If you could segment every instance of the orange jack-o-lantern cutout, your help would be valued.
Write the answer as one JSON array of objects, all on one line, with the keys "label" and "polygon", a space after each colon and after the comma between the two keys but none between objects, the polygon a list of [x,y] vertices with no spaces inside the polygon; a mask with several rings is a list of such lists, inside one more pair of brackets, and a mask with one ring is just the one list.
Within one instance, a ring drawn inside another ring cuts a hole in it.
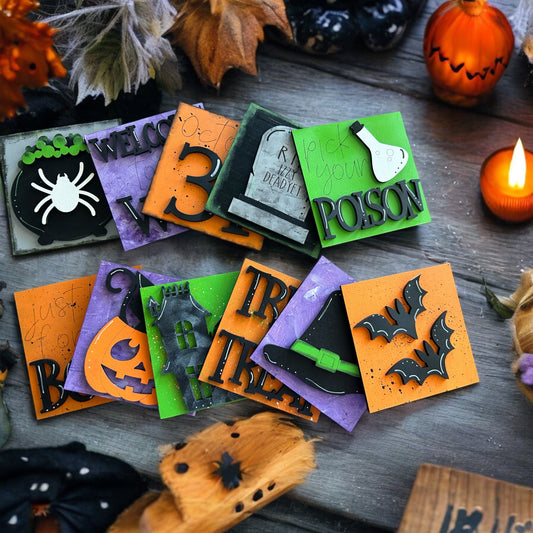
[{"label": "orange jack-o-lantern cutout", "polygon": [[426,65],[431,77],[435,94],[444,101],[456,105],[466,107],[475,105],[488,95],[502,75],[509,62],[514,46],[514,38],[511,26],[503,13],[483,0],[447,0],[433,13],[426,26],[423,46]]},{"label": "orange jack-o-lantern cutout", "polygon": [[89,385],[97,392],[116,398],[149,406],[157,404],[156,394],[146,333],[142,332],[131,327],[118,317],[114,317],[100,330],[91,343],[87,351],[84,364],[85,376]]}]

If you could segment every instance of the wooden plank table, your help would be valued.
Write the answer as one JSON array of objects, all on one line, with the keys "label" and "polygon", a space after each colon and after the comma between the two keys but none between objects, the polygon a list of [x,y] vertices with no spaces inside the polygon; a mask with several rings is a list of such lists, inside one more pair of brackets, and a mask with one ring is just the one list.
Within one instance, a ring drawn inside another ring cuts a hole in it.
[{"label": "wooden plank table", "polygon": [[[481,383],[453,392],[365,416],[350,434],[323,415],[317,424],[296,420],[309,437],[317,437],[316,450],[317,467],[304,484],[236,528],[240,531],[356,531],[356,521],[363,521],[362,531],[370,531],[370,523],[388,531],[398,527],[418,466],[427,461],[525,485],[532,483],[533,408],[518,391],[510,370],[511,357],[509,324],[498,318],[485,301],[483,282],[500,295],[515,291],[522,271],[533,266],[533,224],[509,225],[497,220],[486,211],[479,193],[479,169],[484,158],[498,148],[513,144],[519,135],[527,148],[533,148],[533,89],[522,86],[527,74],[526,60],[515,55],[489,104],[473,109],[455,109],[434,99],[420,48],[424,26],[438,2],[431,0],[400,46],[381,55],[359,49],[333,57],[313,57],[270,42],[260,48],[257,78],[233,70],[225,76],[220,93],[201,87],[185,61],[184,91],[163,101],[162,110],[170,110],[181,100],[191,103],[202,101],[208,109],[239,121],[251,101],[307,126],[316,125],[393,111],[401,111],[433,221],[429,224],[328,249],[324,255],[358,281],[447,262],[451,263]],[[7,308],[0,322],[0,337],[23,353],[12,292],[95,273],[102,259],[124,264],[142,264],[145,269],[184,279],[237,270],[247,257],[302,279],[311,268],[314,260],[268,241],[261,252],[254,252],[193,232],[125,253],[118,241],[15,258],[10,253],[4,202],[0,204],[1,277],[8,285],[0,294]],[[78,439],[92,450],[120,457],[145,474],[156,477],[159,445],[178,441],[216,421],[262,411],[262,405],[247,401],[202,412],[197,416],[160,420],[156,412],[116,402],[39,422],[35,420],[25,365],[21,359],[8,377],[4,395],[12,416],[13,432],[7,447],[59,445]],[[495,2],[509,17],[514,10],[513,3]]]}]

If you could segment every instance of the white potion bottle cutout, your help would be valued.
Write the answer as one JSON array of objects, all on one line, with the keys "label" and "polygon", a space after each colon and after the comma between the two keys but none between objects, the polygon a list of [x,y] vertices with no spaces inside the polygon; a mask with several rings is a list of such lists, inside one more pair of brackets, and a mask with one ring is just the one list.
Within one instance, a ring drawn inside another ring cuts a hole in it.
[{"label": "white potion bottle cutout", "polygon": [[375,177],[379,182],[384,183],[389,181],[399,174],[408,162],[408,152],[404,149],[400,147],[379,142],[367,128],[357,120],[350,127],[351,132],[360,139],[363,144],[367,147],[370,153],[372,170]]}]

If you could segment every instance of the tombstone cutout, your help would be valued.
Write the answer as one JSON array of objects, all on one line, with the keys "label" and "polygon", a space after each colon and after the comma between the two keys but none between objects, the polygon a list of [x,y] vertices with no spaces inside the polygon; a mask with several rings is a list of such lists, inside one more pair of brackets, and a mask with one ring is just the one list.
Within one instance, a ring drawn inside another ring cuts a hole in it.
[{"label": "tombstone cutout", "polygon": [[72,392],[65,389],[65,381],[68,377],[77,340],[81,330],[96,276],[89,276],[17,292],[14,295],[36,418],[43,419],[95,406],[110,401],[104,398]]},{"label": "tombstone cutout", "polygon": [[208,353],[200,375],[200,380],[298,416],[314,421],[318,419],[318,410],[308,402],[255,363],[250,358],[252,352],[271,326],[275,322],[300,283],[299,280],[247,259],[243,263],[240,273]]},{"label": "tombstone cutout", "polygon": [[141,296],[161,419],[242,399],[241,397],[219,388],[200,382],[199,375],[212,340],[213,334],[222,315],[237,277],[237,273],[227,273],[143,288]]},{"label": "tombstone cutout", "polygon": [[322,247],[327,247],[406,228],[415,226],[431,221],[420,180],[414,162],[401,114],[397,112],[295,130],[293,134]]},{"label": "tombstone cutout", "polygon": [[251,355],[251,359],[348,431],[352,431],[362,415],[367,409],[365,397],[343,299],[340,290],[341,285],[353,283],[353,279],[324,257],[321,257],[306,277],[279,317]]},{"label": "tombstone cutout", "polygon": [[232,242],[258,250],[262,247],[263,237],[215,215],[205,207],[239,127],[240,123],[210,112],[181,102],[176,112],[142,209],[145,214],[183,226]]},{"label": "tombstone cutout", "polygon": [[144,407],[154,408],[157,404],[157,400],[140,294],[140,288],[164,281],[174,281],[173,278],[102,260],[83,324],[83,328],[76,346],[70,373],[65,385],[68,390],[94,394],[135,404]]},{"label": "tombstone cutout", "polygon": [[84,136],[107,198],[124,250],[131,250],[149,243],[177,235],[187,230],[187,228],[143,214],[141,210],[176,112],[172,111],[149,117],[126,124],[102,130]]},{"label": "tombstone cutout", "polygon": [[207,209],[234,222],[257,232],[278,242],[314,257],[318,256],[320,248],[316,229],[291,132],[300,126],[293,122],[252,103],[245,114],[222,169],[206,204]]},{"label": "tombstone cutout", "polygon": [[450,265],[444,264],[341,286],[352,334],[370,413],[438,394],[473,384],[479,381]]},{"label": "tombstone cutout", "polygon": [[269,229],[301,244],[305,243],[309,232],[304,223],[310,207],[297,156],[295,151],[291,133],[293,128],[282,126],[277,126],[268,130],[263,134],[247,184],[245,194],[232,200],[228,211],[256,223],[265,225]]},{"label": "tombstone cutout", "polygon": [[117,120],[99,123],[65,126],[60,130],[52,129],[0,137],[0,149],[7,211],[10,227],[13,256],[90,243],[117,238],[117,233],[105,195],[86,145],[83,139],[84,134],[106,126],[117,125]]}]

